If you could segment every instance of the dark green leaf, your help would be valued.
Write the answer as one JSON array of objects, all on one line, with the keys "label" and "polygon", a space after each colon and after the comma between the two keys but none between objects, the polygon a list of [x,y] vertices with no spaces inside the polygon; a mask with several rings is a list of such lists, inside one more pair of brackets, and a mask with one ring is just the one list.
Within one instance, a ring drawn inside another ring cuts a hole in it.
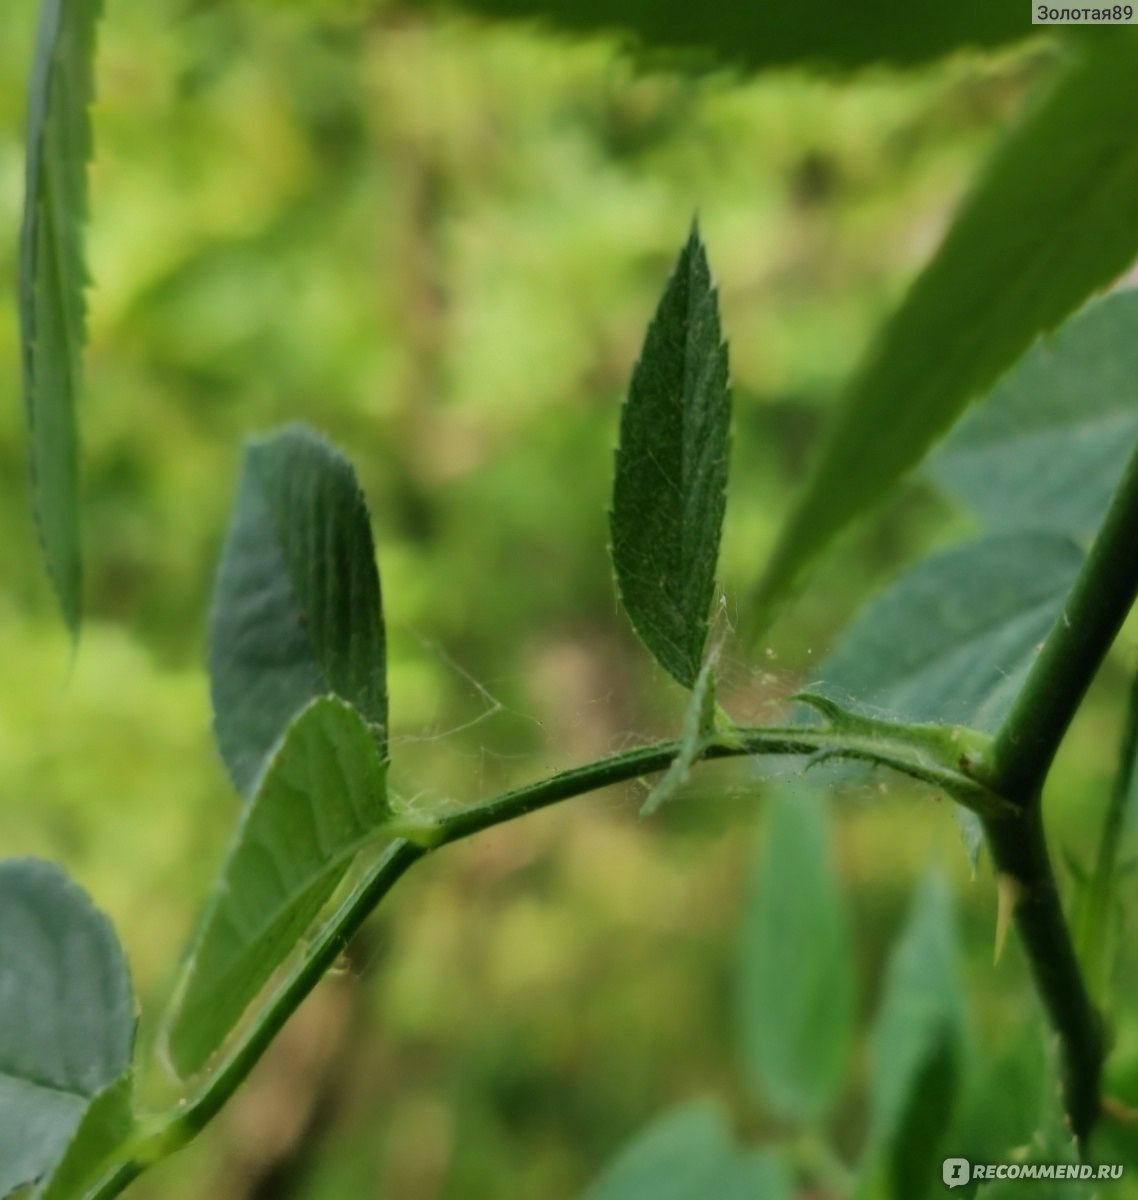
[{"label": "dark green leaf", "polygon": [[1033,528],[1089,540],[1096,531],[1138,436],[1138,291],[1124,291],[1095,302],[1065,324],[1052,338],[1040,340],[999,383],[984,402],[968,414],[928,464],[931,477],[993,530]]},{"label": "dark green leaf", "polygon": [[170,1057],[181,1074],[190,1075],[205,1064],[335,891],[357,853],[392,828],[393,816],[386,797],[385,768],[367,726],[353,709],[335,697],[316,699],[295,721],[267,768],[258,791],[245,813],[197,934],[168,1033]]},{"label": "dark green leaf", "polygon": [[853,1038],[854,974],[846,911],[830,858],[824,805],[820,797],[806,788],[776,792],[767,802],[764,837],[744,924],[739,966],[743,1054],[757,1098],[778,1115],[797,1122],[811,1123],[824,1117],[843,1084]]},{"label": "dark green leaf", "polygon": [[82,1194],[84,1185],[94,1182],[99,1168],[117,1148],[123,1146],[135,1128],[132,1107],[132,1077],[128,1074],[108,1086],[92,1100],[68,1146],[63,1158],[45,1185],[37,1193],[37,1200],[70,1200]]},{"label": "dark green leaf", "polygon": [[717,298],[698,231],[694,226],[651,322],[622,412],[611,516],[612,558],[623,602],[642,640],[663,667],[688,689],[695,685],[706,643],[725,500],[728,465],[730,406],[726,347],[721,336]]},{"label": "dark green leaf", "polygon": [[870,1125],[866,1167],[885,1176],[890,1196],[915,1200],[934,1184],[940,1189],[938,1150],[951,1119],[964,1076],[965,1032],[955,956],[955,929],[947,886],[939,876],[931,875],[921,883],[910,919],[888,967],[882,1004],[874,1024],[871,1042]]},{"label": "dark green leaf", "polygon": [[744,1151],[735,1144],[722,1109],[711,1101],[697,1101],[664,1116],[640,1134],[587,1193],[587,1200],[774,1200],[788,1200],[792,1193],[789,1177],[779,1160],[768,1154]]},{"label": "dark green leaf", "polygon": [[134,1030],[133,1000],[125,961],[110,923],[57,866],[35,860],[23,859],[0,862],[0,1197],[51,1172],[63,1156],[92,1099],[126,1073],[130,1063]]},{"label": "dark green leaf", "polygon": [[1019,533],[993,537],[956,547],[920,563],[875,599],[848,631],[822,669],[825,691],[850,697],[909,721],[941,721],[993,730],[1010,707],[1041,644],[1060,613],[1066,593],[1082,563],[1082,551],[1068,539],[1043,534]]},{"label": "dark green leaf", "polygon": [[651,50],[696,52],[702,60],[728,62],[754,69],[805,63],[849,69],[880,62],[903,65],[926,61],[966,47],[991,47],[1018,40],[1032,32],[1013,0],[961,0],[959,4],[927,7],[918,21],[900,0],[866,0],[854,7],[835,0],[777,0],[742,4],[724,0],[694,5],[675,0],[461,0],[467,10],[495,18],[537,18],[559,28],[589,34],[606,30],[632,35],[636,43]]},{"label": "dark green leaf", "polygon": [[379,580],[367,508],[350,463],[336,450],[308,428],[291,426],[248,445],[238,495],[219,570],[213,608],[210,666],[216,733],[224,759],[239,789],[247,796],[255,786],[266,759],[294,716],[316,696],[333,693],[350,702],[372,727],[381,749],[386,752],[387,709],[385,643]]},{"label": "dark green leaf", "polygon": [[1040,332],[1054,328],[1091,294],[1126,270],[1138,252],[1138,137],[1138,39],[1129,28],[1086,42],[1082,54],[1067,64],[1058,82],[997,151],[935,255],[877,341],[844,398],[811,479],[779,541],[756,600],[757,619],[765,622],[819,551],[841,530],[887,495],[902,476],[913,469],[969,403],[1024,352]]},{"label": "dark green leaf", "polygon": [[79,532],[77,407],[85,329],[85,287],[87,283],[82,231],[86,217],[86,169],[93,148],[88,110],[93,97],[93,65],[96,27],[103,0],[42,0],[28,104],[26,195],[20,246],[19,302],[26,415],[29,427],[34,509],[48,571],[68,627],[77,632],[81,605],[81,557]]}]

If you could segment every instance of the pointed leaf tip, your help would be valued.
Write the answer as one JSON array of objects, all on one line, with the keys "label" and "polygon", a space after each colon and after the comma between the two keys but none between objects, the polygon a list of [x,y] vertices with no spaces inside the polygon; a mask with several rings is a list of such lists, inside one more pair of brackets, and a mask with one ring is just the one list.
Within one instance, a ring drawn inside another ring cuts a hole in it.
[{"label": "pointed leaf tip", "polygon": [[799,587],[811,563],[842,531],[874,509],[921,460],[970,404],[1024,353],[1040,334],[1052,330],[1093,294],[1128,270],[1138,252],[1138,223],[1121,217],[1138,205],[1138,141],[1132,134],[1138,118],[1138,40],[1127,26],[1111,37],[1086,41],[1069,57],[1045,94],[995,152],[957,214],[945,238],[871,348],[840,404],[810,479],[783,530],[753,602],[755,627],[764,629],[783,602]]},{"label": "pointed leaf tip", "polygon": [[641,639],[662,666],[681,684],[692,689],[699,675],[706,643],[726,496],[730,414],[727,349],[722,339],[717,295],[695,221],[650,324],[622,411],[610,519],[612,558],[621,599]]},{"label": "pointed leaf tip", "polygon": [[80,621],[82,576],[79,524],[79,441],[76,418],[86,320],[85,288],[88,282],[82,232],[87,214],[87,168],[93,145],[88,111],[94,95],[93,67],[97,24],[102,8],[102,0],[45,0],[41,5],[28,98],[26,197],[20,240],[18,299],[24,393],[35,520],[47,570],[68,628],[76,636]]}]

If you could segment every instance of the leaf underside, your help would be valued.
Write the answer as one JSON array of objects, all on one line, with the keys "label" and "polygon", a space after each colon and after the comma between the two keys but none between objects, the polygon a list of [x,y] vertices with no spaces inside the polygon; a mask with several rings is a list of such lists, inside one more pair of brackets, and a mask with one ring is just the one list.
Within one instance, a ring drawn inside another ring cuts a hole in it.
[{"label": "leaf underside", "polygon": [[1055,84],[998,149],[963,206],[940,247],[878,339],[845,396],[809,482],[781,536],[755,601],[756,620],[765,624],[817,554],[844,528],[883,499],[903,476],[913,469],[970,402],[1021,356],[1038,334],[1054,328],[1092,293],[1124,272],[1138,253],[1138,137],[1138,37],[1127,27],[1100,39],[1087,39],[1063,68]]},{"label": "leaf underside", "polygon": [[820,797],[807,787],[775,791],[765,803],[764,838],[744,922],[739,969],[742,1055],[757,1099],[784,1119],[807,1124],[824,1118],[844,1082],[854,1031],[854,968],[846,910],[829,857],[825,807]]},{"label": "leaf underside", "polygon": [[36,38],[34,63],[29,87],[25,207],[20,242],[18,301],[21,329],[23,385],[28,428],[34,514],[47,568],[67,626],[76,633],[80,622],[82,570],[79,529],[77,408],[85,330],[85,290],[88,280],[84,257],[83,229],[87,213],[86,171],[93,145],[88,111],[93,98],[93,65],[96,30],[103,0],[43,0]]},{"label": "leaf underside", "polygon": [[1083,561],[1083,551],[1067,537],[1024,532],[998,535],[958,546],[919,563],[878,596],[846,632],[822,668],[821,691],[912,722],[934,722],[969,725],[987,732],[995,729],[1011,707],[1041,644],[1061,612],[1064,599]]},{"label": "leaf underside", "polygon": [[387,710],[385,644],[379,579],[367,508],[350,463],[321,437],[305,427],[291,426],[247,446],[237,499],[217,576],[211,626],[210,670],[216,734],[221,753],[240,792],[250,795],[271,752],[295,715],[317,696],[335,693],[351,704],[372,727],[382,751],[386,750]]},{"label": "leaf underside", "polygon": [[1093,302],[1049,338],[1041,339],[999,382],[987,398],[968,413],[929,461],[928,474],[961,505],[976,515],[988,530],[1038,529],[1087,541],[1095,534],[1138,437],[1138,290],[1125,290]]},{"label": "leaf underside", "polygon": [[955,937],[951,902],[946,882],[937,875],[928,875],[918,890],[910,918],[893,952],[887,970],[881,1007],[875,1020],[870,1047],[871,1070],[869,1156],[890,1180],[889,1195],[917,1197],[928,1191],[936,1176],[928,1167],[934,1160],[954,1110],[963,1072],[965,1027],[955,955]]},{"label": "leaf underside", "polygon": [[693,688],[701,667],[714,588],[728,472],[730,404],[726,345],[722,342],[717,297],[698,230],[693,227],[653,318],[622,411],[610,519],[612,558],[621,598],[637,632],[660,664],[683,686]]},{"label": "leaf underside", "polygon": [[295,721],[267,769],[255,797],[245,811],[233,845],[199,927],[167,1033],[171,1061],[186,1077],[204,1066],[331,897],[358,852],[376,839],[390,816],[385,787],[385,768],[369,728],[353,709],[334,696],[315,700]]}]

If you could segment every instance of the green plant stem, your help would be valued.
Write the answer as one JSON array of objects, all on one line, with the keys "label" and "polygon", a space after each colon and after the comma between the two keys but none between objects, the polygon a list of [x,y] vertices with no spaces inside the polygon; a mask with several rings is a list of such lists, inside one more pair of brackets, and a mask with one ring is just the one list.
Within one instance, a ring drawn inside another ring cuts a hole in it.
[{"label": "green plant stem", "polygon": [[[1138,592],[1138,455],[1132,457],[1095,543],[1065,605],[1010,714],[986,753],[974,765],[951,753],[951,731],[945,730],[940,750],[925,728],[867,722],[855,727],[741,729],[701,750],[701,760],[766,754],[833,755],[884,764],[944,790],[981,814],[996,867],[1019,882],[1016,922],[1042,1001],[1063,1043],[1066,1102],[1074,1134],[1084,1143],[1098,1115],[1103,1049],[1102,1024],[1088,997],[1057,892],[1042,824],[1041,789],[1057,748]],[[557,802],[614,784],[668,769],[681,749],[680,741],[670,741],[616,755],[437,818],[422,827],[423,845],[399,838],[348,897],[202,1090],[171,1113],[149,1124],[127,1149],[127,1155],[87,1195],[86,1200],[112,1200],[144,1169],[192,1139],[229,1099],[282,1027],[399,877],[425,852]]]},{"label": "green plant stem", "polygon": [[415,861],[426,852],[423,847],[398,838],[357,884],[332,918],[313,940],[297,967],[273,994],[241,1040],[195,1096],[181,1103],[170,1113],[145,1124],[118,1157],[122,1159],[86,1195],[85,1200],[107,1200],[118,1195],[146,1169],[191,1141],[211,1120],[242,1083],[283,1026],[330,968],[376,906]]},{"label": "green plant stem", "polygon": [[[876,762],[940,788],[977,810],[1000,810],[1000,801],[952,763],[950,758],[936,758],[923,743],[904,741],[907,730],[922,728],[881,723],[881,734],[870,732],[854,735],[829,728],[796,727],[737,728],[721,742],[714,742],[704,748],[696,761],[767,754],[786,755],[832,756]],[[510,791],[490,801],[475,805],[440,819],[437,845],[447,844],[535,810],[584,793],[668,769],[683,747],[678,739],[634,750],[553,776],[547,780]],[[897,730],[890,745],[886,731]]]},{"label": "green plant stem", "polygon": [[1090,999],[1059,898],[1047,847],[1042,815],[1042,788],[1061,741],[1138,594],[1138,449],[1134,450],[1089,555],[1007,719],[994,738],[982,777],[989,787],[1021,810],[1019,817],[985,816],[985,830],[997,870],[1014,878],[1019,893],[1014,915],[1040,997],[1063,1046],[1065,1101],[1073,1133],[1084,1146],[1099,1114],[1104,1042],[1102,1020]]},{"label": "green plant stem", "polygon": [[1016,803],[1028,805],[1038,796],[1058,748],[1093,679],[1115,639],[1138,594],[1138,448],[1131,457],[1088,556],[1064,604],[1063,612],[1048,636],[1009,715],[995,737],[992,749],[992,772],[987,781],[994,790]]},{"label": "green plant stem", "polygon": [[1036,802],[1011,817],[991,817],[983,819],[988,844],[998,871],[1012,876],[1019,885],[1014,917],[1036,987],[1051,1023],[1060,1037],[1063,1060],[1064,1101],[1073,1134],[1084,1147],[1100,1111],[1100,1091],[1104,1046],[1102,1022],[1090,999],[1066,921],[1051,866],[1043,826],[1041,806]]},{"label": "green plant stem", "polygon": [[[381,901],[410,866],[430,850],[575,796],[666,770],[681,751],[681,740],[672,740],[625,752],[507,792],[492,800],[436,817],[422,828],[423,844],[397,838],[351,891],[314,939],[297,966],[266,1002],[233,1049],[195,1095],[180,1103],[172,1112],[142,1123],[134,1139],[116,1155],[117,1161],[86,1194],[85,1200],[112,1200],[146,1169],[191,1141],[232,1096],[293,1013],[337,959],[340,953]],[[983,813],[1006,811],[984,787],[955,767],[951,752],[939,757],[929,746],[924,728],[882,723],[876,733],[872,722],[862,722],[861,732],[851,734],[827,727],[735,729],[722,741],[706,746],[699,757],[704,760],[759,755],[830,755],[876,762],[944,790]]]}]

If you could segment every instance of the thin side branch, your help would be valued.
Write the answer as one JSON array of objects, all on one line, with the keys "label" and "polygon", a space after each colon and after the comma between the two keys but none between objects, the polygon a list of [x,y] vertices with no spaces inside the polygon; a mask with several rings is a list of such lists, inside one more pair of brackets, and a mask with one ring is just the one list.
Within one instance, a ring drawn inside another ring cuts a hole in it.
[{"label": "thin side branch", "polygon": [[[191,1141],[233,1095],[292,1014],[336,961],[340,953],[399,879],[427,851],[559,802],[612,785],[668,770],[682,747],[677,739],[627,751],[510,791],[496,799],[430,819],[417,832],[417,842],[398,837],[355,887],[317,935],[296,967],[270,998],[202,1088],[173,1111],[147,1122],[86,1194],[84,1200],[112,1200],[149,1167]],[[813,727],[739,729],[703,750],[701,760],[769,754],[810,756],[820,752],[883,764],[948,793],[982,813],[999,814],[1017,824],[1019,817],[957,764],[952,730],[937,730],[944,748],[930,740],[928,728],[862,719],[855,732]]]}]

